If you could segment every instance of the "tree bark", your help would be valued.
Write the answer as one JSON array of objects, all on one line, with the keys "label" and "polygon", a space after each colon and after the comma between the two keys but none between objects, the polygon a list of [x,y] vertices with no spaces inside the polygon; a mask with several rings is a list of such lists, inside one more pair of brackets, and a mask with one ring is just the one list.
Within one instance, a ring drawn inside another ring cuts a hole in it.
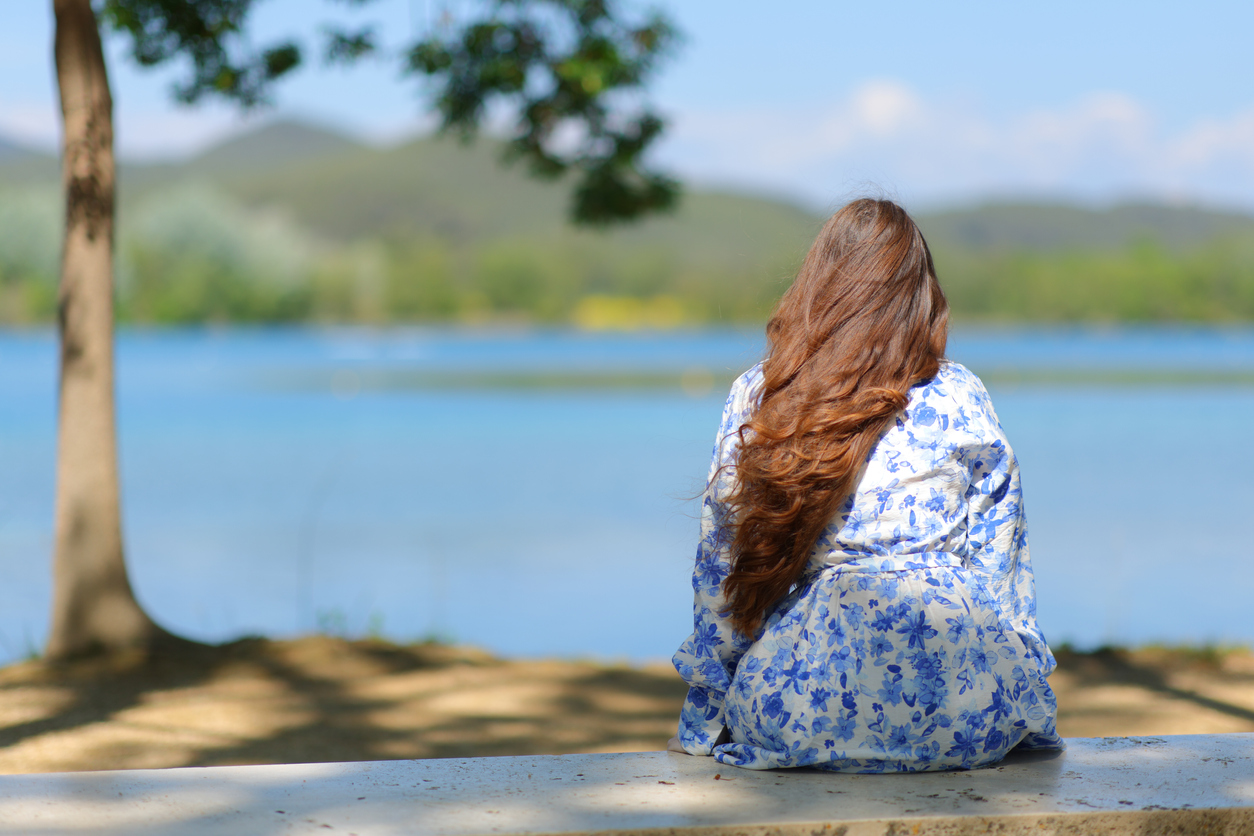
[{"label": "tree bark", "polygon": [[58,450],[56,481],[52,620],[46,655],[52,659],[132,648],[150,648],[172,637],[154,623],[137,603],[126,572],[121,527],[113,377],[113,260],[115,167],[113,153],[112,104],[97,22],[89,0],[55,0],[55,61],[63,119],[63,184],[67,203],[58,308],[60,355]]}]

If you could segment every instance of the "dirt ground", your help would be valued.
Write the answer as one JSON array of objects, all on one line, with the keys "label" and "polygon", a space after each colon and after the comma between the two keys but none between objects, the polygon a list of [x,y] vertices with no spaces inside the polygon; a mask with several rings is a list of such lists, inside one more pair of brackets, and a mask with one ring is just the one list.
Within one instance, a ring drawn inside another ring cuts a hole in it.
[{"label": "dirt ground", "polygon": [[[404,646],[317,636],[291,641],[252,640],[144,663],[135,657],[52,666],[36,660],[0,669],[0,773],[239,764],[657,750],[672,736],[685,688],[670,666],[634,667],[556,660],[502,660],[472,649],[427,644]],[[1244,650],[1223,652],[1147,649],[1138,651],[1058,652],[1060,667],[1050,680],[1059,698],[1061,733],[1068,737],[1254,732],[1254,654]]]}]

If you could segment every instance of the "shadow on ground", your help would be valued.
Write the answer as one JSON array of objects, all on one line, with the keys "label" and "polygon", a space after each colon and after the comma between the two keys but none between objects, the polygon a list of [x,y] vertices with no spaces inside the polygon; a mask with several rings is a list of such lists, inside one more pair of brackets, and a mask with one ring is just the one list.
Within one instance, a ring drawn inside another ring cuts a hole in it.
[{"label": "shadow on ground", "polygon": [[[475,649],[429,644],[407,646],[315,636],[292,641],[245,640],[228,645],[145,659],[134,656],[52,665],[34,660],[0,670],[0,773],[263,763],[285,763],[659,750],[674,732],[685,686],[668,666],[632,667],[559,660],[502,660]],[[1052,683],[1058,695],[1060,732],[1076,737],[1254,731],[1254,657],[1247,651],[1220,654],[1180,650],[1104,650],[1084,654],[1062,649]]]},{"label": "shadow on ground", "polygon": [[1051,680],[1059,699],[1059,728],[1062,735],[1079,737],[1244,732],[1254,731],[1254,657],[1248,649],[1224,649],[1148,648],[1133,650],[1106,647],[1086,654],[1064,648],[1057,651],[1058,669]]},{"label": "shadow on ground", "polygon": [[57,666],[32,661],[0,671],[0,773],[89,769],[540,754],[661,749],[674,730],[685,687],[669,667],[632,668],[553,660],[505,661],[475,650],[429,644],[398,646],[377,642],[312,637],[283,643],[255,639],[172,657],[97,660]]}]

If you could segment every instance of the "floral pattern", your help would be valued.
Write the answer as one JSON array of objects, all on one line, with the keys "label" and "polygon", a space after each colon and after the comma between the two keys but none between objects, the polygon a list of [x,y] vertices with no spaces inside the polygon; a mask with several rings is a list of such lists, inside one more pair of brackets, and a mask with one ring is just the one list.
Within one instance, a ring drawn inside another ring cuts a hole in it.
[{"label": "floral pattern", "polygon": [[1056,663],[1036,623],[1034,588],[1017,463],[981,381],[961,365],[945,361],[936,377],[912,389],[907,407],[874,447],[858,487],[820,538],[798,587],[775,607],[755,637],[737,634],[722,615],[721,583],[730,570],[727,499],[734,485],[738,430],[751,416],[762,382],[761,363],[736,380],[724,410],[704,501],[694,576],[694,631],[674,656],[675,667],[691,686],[680,717],[678,740],[687,752],[747,768],[810,767],[849,772],[917,771],[976,767],[999,761],[1011,748],[1061,748],[1055,728],[1056,700],[1046,680]]}]

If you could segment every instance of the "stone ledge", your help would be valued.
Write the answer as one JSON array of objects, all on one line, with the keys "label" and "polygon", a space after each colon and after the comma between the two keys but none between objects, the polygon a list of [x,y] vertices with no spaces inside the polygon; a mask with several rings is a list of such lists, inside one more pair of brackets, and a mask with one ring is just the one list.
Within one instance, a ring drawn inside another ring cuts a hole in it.
[{"label": "stone ledge", "polygon": [[644,753],[195,768],[14,776],[0,776],[0,834],[178,834],[355,834],[359,836],[464,836],[524,834],[629,833],[675,836],[861,836],[865,834],[1065,834],[1254,833],[1254,733],[1136,738],[1073,739],[1064,753],[1017,753],[997,766],[971,772],[862,776],[803,771],[752,772],[680,754]]}]

